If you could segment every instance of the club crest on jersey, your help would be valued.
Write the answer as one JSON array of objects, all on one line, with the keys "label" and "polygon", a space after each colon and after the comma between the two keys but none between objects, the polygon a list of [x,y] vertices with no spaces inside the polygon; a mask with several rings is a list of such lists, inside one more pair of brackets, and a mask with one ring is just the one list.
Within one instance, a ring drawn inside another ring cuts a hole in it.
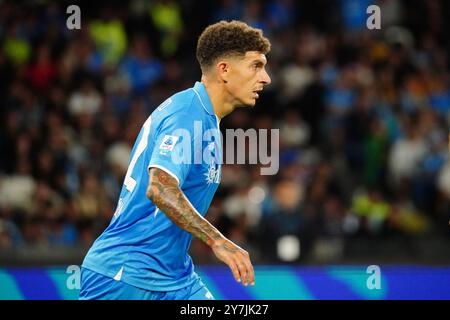
[{"label": "club crest on jersey", "polygon": [[209,165],[209,169],[208,170],[205,174],[207,183],[208,185],[212,183],[217,183],[217,185],[220,181],[220,166],[213,163]]},{"label": "club crest on jersey", "polygon": [[166,154],[171,151],[172,151],[175,145],[179,138],[178,136],[169,135],[165,135],[163,138],[161,143],[159,147],[161,155],[162,154]]}]

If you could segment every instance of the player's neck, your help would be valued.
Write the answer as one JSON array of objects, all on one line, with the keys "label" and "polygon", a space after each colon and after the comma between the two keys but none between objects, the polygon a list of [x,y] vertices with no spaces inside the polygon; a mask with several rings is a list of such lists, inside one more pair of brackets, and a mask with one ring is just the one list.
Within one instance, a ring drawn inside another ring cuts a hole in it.
[{"label": "player's neck", "polygon": [[229,97],[229,95],[223,86],[219,83],[214,82],[203,77],[202,77],[201,81],[205,87],[212,104],[215,115],[220,119],[221,119],[231,113],[236,107],[233,103]]}]

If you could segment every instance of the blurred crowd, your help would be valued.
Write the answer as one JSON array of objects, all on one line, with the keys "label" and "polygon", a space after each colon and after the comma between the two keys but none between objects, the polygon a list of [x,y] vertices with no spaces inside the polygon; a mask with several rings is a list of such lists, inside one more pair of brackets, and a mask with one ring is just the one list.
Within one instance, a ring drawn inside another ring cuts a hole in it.
[{"label": "blurred crowd", "polygon": [[[251,251],[254,262],[299,262],[311,256],[321,259],[331,259],[344,253],[345,244],[360,238],[419,237],[438,234],[449,236],[450,202],[450,164],[447,138],[450,126],[450,42],[448,37],[450,8],[448,1],[404,0],[322,0],[310,1],[276,0],[259,1],[225,0],[213,2],[181,0],[80,2],[81,30],[69,30],[66,25],[68,1],[16,1],[0,0],[0,250],[25,246],[45,247],[64,246],[88,247],[109,223],[114,211],[134,141],[144,121],[155,108],[171,94],[191,86],[201,77],[195,53],[196,39],[205,26],[222,19],[238,19],[263,30],[272,43],[272,50],[268,57],[268,70],[273,82],[262,95],[254,109],[240,109],[222,120],[220,129],[233,128],[280,129],[280,170],[276,176],[261,176],[259,165],[224,165],[221,184],[207,216],[227,237]],[[368,30],[366,7],[375,3],[381,8],[381,29]],[[199,262],[215,262],[209,248],[194,240],[191,252]]]}]

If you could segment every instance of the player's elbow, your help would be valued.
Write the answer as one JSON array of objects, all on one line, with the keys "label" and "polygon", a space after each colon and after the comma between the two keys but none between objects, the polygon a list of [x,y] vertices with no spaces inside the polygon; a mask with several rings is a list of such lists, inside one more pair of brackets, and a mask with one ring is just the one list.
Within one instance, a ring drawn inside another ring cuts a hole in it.
[{"label": "player's elbow", "polygon": [[146,194],[147,198],[153,202],[157,201],[157,196],[152,185],[149,185],[146,191]]}]

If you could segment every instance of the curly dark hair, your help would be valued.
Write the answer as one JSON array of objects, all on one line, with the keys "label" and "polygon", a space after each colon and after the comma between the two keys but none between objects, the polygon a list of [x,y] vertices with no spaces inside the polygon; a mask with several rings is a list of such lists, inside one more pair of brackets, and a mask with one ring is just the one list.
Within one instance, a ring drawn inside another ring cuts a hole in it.
[{"label": "curly dark hair", "polygon": [[208,70],[218,58],[233,55],[240,56],[244,56],[247,51],[257,51],[265,54],[270,51],[270,42],[263,34],[262,30],[250,26],[243,22],[234,20],[232,21],[221,21],[208,26],[202,33],[198,39],[196,56],[202,71]]}]

